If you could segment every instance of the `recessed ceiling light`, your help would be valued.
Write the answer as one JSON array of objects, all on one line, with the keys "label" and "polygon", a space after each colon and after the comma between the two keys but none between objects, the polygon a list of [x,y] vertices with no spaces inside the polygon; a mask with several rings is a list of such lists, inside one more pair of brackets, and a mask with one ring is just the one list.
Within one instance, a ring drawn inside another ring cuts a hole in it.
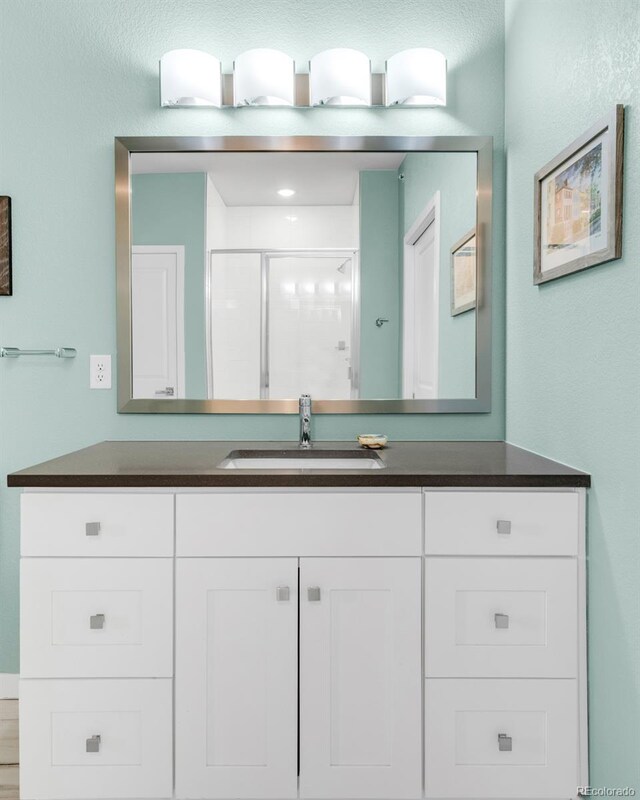
[{"label": "recessed ceiling light", "polygon": [[298,217],[293,215],[289,215],[285,216],[285,218],[287,221],[294,222],[298,220]]},{"label": "recessed ceiling light", "polygon": [[296,193],[295,190],[287,188],[282,188],[284,189],[280,189],[276,192],[281,196],[287,198],[292,196]]}]

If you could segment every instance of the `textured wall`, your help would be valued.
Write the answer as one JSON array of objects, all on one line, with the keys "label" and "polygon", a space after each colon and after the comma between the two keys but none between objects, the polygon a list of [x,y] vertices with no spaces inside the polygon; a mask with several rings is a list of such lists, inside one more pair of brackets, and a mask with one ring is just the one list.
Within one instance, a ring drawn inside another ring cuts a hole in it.
[{"label": "textured wall", "polygon": [[[640,4],[635,0],[507,0],[506,101],[507,156],[507,321],[507,440],[593,473],[593,488],[589,494],[589,660],[591,781],[593,786],[632,786],[640,791],[640,590],[640,371],[638,367],[640,264],[640,131],[636,112],[640,101]],[[627,104],[624,258],[538,287],[532,285],[533,175],[538,169],[618,103]]]},{"label": "textured wall", "polygon": [[[387,0],[251,0],[243,3],[222,0],[3,0],[0,36],[0,172],[3,192],[14,197],[14,298],[0,298],[0,341],[20,347],[66,345],[78,347],[78,358],[70,363],[32,359],[0,364],[0,474],[105,439],[296,438],[298,421],[292,417],[117,415],[115,392],[88,390],[89,353],[115,353],[113,136],[261,134],[479,134],[495,136],[495,240],[496,309],[502,308],[504,218],[503,105],[504,8],[502,0],[486,0],[479,15],[474,0],[408,0],[391,6]],[[301,62],[322,49],[338,46],[358,47],[371,55],[374,70],[382,71],[385,58],[400,49],[428,44],[445,52],[449,60],[449,103],[445,109],[359,110],[240,109],[233,111],[158,108],[158,57],[175,47],[195,47],[217,54],[228,72],[234,57],[245,49],[265,45],[283,49]],[[321,439],[351,439],[360,430],[377,429],[397,439],[502,438],[504,434],[504,324],[499,311],[494,323],[494,411],[488,415],[365,417],[328,415],[315,420],[315,435]],[[0,672],[18,668],[18,491],[5,489],[4,478],[0,490]]]},{"label": "textured wall", "polygon": [[207,398],[205,337],[205,309],[203,299],[205,267],[206,192],[206,173],[150,173],[132,175],[132,241],[134,245],[181,245],[185,246],[184,307],[185,362],[186,398]]},{"label": "textured wall", "polygon": [[[396,170],[368,170],[360,172],[360,295],[361,299],[360,344],[360,396],[366,398],[396,398],[401,396],[399,354],[401,303],[400,295],[401,283],[399,256],[399,180]],[[377,328],[375,321],[378,317],[387,318],[389,322]]]}]

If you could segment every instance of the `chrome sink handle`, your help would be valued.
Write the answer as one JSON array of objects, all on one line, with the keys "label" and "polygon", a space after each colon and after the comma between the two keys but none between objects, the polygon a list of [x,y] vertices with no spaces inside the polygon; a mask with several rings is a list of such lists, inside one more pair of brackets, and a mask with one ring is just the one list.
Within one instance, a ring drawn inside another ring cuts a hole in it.
[{"label": "chrome sink handle", "polygon": [[300,431],[299,446],[306,449],[311,447],[311,396],[308,394],[302,394],[299,399]]}]

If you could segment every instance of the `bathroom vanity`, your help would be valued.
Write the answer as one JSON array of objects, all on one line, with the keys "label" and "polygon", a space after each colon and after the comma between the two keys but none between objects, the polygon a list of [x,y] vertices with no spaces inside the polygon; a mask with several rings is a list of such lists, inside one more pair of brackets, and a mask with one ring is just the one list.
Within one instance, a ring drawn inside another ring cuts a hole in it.
[{"label": "bathroom vanity", "polygon": [[[575,798],[578,785],[588,785],[585,602],[585,505],[589,476],[501,442],[410,442],[394,444],[381,453],[382,469],[223,469],[222,464],[233,451],[254,448],[276,457],[285,444],[214,442],[106,442],[9,476],[9,485],[22,487],[20,752],[22,800],[88,800],[95,798],[392,800],[428,798]],[[350,459],[359,450],[349,443],[321,443],[314,450],[339,449]]]}]

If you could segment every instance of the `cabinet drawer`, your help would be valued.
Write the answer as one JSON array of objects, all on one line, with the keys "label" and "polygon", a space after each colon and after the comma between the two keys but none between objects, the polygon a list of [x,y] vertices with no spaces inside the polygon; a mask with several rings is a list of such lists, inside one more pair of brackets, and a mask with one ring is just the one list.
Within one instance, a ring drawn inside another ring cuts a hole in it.
[{"label": "cabinet drawer", "polygon": [[422,551],[421,492],[325,492],[294,492],[244,493],[238,492],[184,495],[176,496],[176,546],[178,556],[298,556],[419,555]]},{"label": "cabinet drawer", "polygon": [[92,800],[96,798],[167,798],[172,796],[172,741],[171,680],[22,680],[20,688],[20,741],[21,797],[25,800]]},{"label": "cabinet drawer", "polygon": [[173,567],[171,559],[23,559],[21,563],[21,674],[26,677],[170,677],[172,672],[173,612]]},{"label": "cabinet drawer", "polygon": [[23,556],[173,556],[173,495],[163,494],[73,493],[26,493],[21,496],[21,551]]},{"label": "cabinet drawer", "polygon": [[573,559],[427,558],[425,570],[425,660],[427,677],[577,677],[577,562]]},{"label": "cabinet drawer", "polygon": [[579,494],[575,492],[513,492],[469,491],[434,492],[428,491],[425,495],[425,541],[427,554],[444,555],[576,555],[578,551],[579,505]]},{"label": "cabinet drawer", "polygon": [[577,688],[574,680],[434,680],[426,680],[425,707],[425,777],[427,798],[547,798],[574,797],[578,783],[577,728]]}]

